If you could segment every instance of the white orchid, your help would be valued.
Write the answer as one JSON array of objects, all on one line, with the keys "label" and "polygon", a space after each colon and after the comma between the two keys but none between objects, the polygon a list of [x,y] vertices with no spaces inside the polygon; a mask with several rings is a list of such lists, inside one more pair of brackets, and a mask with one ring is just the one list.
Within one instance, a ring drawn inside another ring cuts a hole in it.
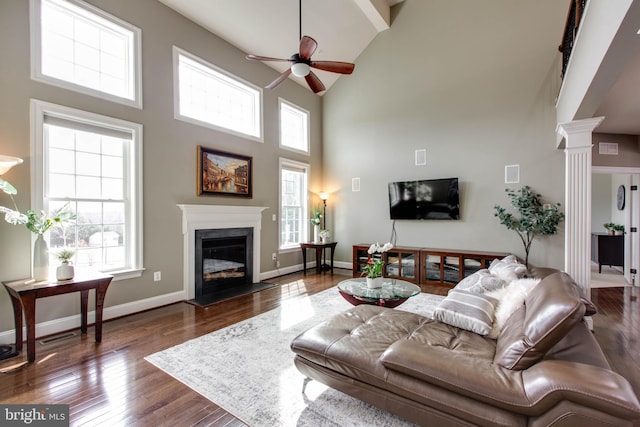
[{"label": "white orchid", "polygon": [[388,242],[381,246],[377,241],[376,243],[372,244],[368,250],[369,254],[386,252],[393,248],[393,244],[389,242]]}]

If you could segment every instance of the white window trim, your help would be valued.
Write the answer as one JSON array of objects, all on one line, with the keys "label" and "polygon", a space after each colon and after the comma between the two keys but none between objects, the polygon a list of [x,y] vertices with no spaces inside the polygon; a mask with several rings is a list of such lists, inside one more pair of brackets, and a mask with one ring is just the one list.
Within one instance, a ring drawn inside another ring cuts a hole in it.
[{"label": "white window trim", "polygon": [[[306,184],[306,200],[303,204],[302,208],[303,210],[301,218],[302,225],[301,235],[304,242],[305,236],[309,236],[310,231],[309,222],[305,219],[309,217],[309,179],[311,171],[311,166],[307,163],[300,162],[286,158],[281,157],[279,158],[278,179],[279,187],[278,206],[279,218],[282,218],[282,179],[281,172],[284,166],[289,166],[305,170]],[[299,246],[295,245],[282,247],[280,242],[282,221],[278,221],[278,243],[279,253],[299,252]]]},{"label": "white window trim", "polygon": [[[176,46],[173,46],[173,70],[174,112],[174,118],[181,121],[234,135],[257,142],[264,143],[264,119],[263,96],[263,89],[207,61]],[[180,114],[179,67],[179,56],[182,55],[190,59],[214,70],[238,82],[246,85],[258,91],[259,93],[259,126],[259,135],[255,136],[244,133],[186,116]]]},{"label": "white window trim", "polygon": [[[132,156],[127,173],[129,177],[129,190],[134,212],[130,214],[129,220],[132,227],[130,240],[135,241],[135,250],[132,254],[133,260],[133,265],[131,269],[116,271],[110,271],[116,281],[131,278],[140,277],[145,269],[143,265],[143,165],[142,157],[143,149],[143,125],[96,114],[34,99],[31,99],[30,106],[31,114],[31,156],[33,160],[31,164],[31,206],[36,212],[43,209],[44,191],[44,172],[43,133],[45,116],[56,117],[82,123],[98,124],[102,127],[111,127],[116,130],[130,132],[134,142],[133,149],[128,152]],[[36,238],[32,232],[32,245]]]},{"label": "white window trim", "polygon": [[[309,111],[291,102],[279,97],[278,109],[279,119],[279,144],[280,148],[290,151],[304,154],[308,156],[310,155],[310,137],[311,115]],[[282,119],[280,114],[281,112],[281,104],[285,104],[292,108],[304,113],[307,117],[306,142],[306,150],[302,150],[298,149],[288,146],[282,144]]]},{"label": "white window trim", "polygon": [[31,76],[33,80],[114,102],[142,109],[143,105],[142,96],[142,60],[141,29],[131,24],[105,12],[100,9],[81,0],[65,0],[73,4],[127,29],[133,32],[134,36],[134,100],[121,97],[42,74],[41,29],[41,0],[30,0]]}]

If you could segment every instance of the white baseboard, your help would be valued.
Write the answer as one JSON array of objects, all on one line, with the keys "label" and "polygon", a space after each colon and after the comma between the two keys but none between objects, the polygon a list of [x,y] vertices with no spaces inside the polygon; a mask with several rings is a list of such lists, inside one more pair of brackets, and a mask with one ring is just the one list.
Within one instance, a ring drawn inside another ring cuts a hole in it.
[{"label": "white baseboard", "polygon": [[[166,294],[146,299],[105,308],[103,311],[103,320],[120,317],[177,302],[187,300],[184,292],[180,291],[169,294]],[[36,324],[36,337],[46,336],[73,329],[79,328],[81,323],[81,315],[75,315]],[[6,344],[15,343],[15,329],[10,329],[12,330],[0,332],[0,342]],[[95,322],[95,311],[88,312],[88,323],[91,324]],[[23,336],[26,340],[26,326],[23,330]]]},{"label": "white baseboard", "polygon": [[[128,315],[177,302],[187,300],[187,297],[183,291],[179,291],[150,298],[105,308],[103,314],[103,320],[111,319]],[[79,328],[81,323],[80,314],[75,315],[36,324],[36,337],[48,336],[65,331]],[[260,273],[260,280],[267,280],[271,278],[302,271],[302,264],[297,264],[292,266]],[[15,342],[15,329],[0,332],[0,343],[7,344],[11,344]],[[352,265],[350,262],[334,262],[334,267],[341,268],[351,269]],[[95,311],[88,312],[88,323],[91,324],[95,322]],[[315,268],[316,262],[306,264],[308,269]],[[26,337],[26,326],[23,330],[23,337]]]}]

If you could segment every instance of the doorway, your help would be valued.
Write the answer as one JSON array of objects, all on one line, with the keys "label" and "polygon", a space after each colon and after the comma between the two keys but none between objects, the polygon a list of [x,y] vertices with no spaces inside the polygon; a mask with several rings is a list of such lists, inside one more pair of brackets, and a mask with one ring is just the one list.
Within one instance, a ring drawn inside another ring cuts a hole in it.
[{"label": "doorway", "polygon": [[[631,187],[637,188],[640,181],[640,168],[612,167],[601,167],[593,166],[592,171],[591,223],[592,233],[591,288],[598,287],[605,287],[637,285],[637,274],[632,272],[638,270],[640,264],[638,234],[632,230],[637,230],[640,223],[640,204],[638,198],[638,192]],[[606,235],[607,231],[604,226],[605,223],[612,223],[624,226],[623,236],[609,237],[599,237],[624,245],[620,250],[623,254],[623,262],[613,262],[620,265],[600,265],[596,262],[598,255],[593,253],[597,247],[593,239],[598,239],[598,235]]]}]

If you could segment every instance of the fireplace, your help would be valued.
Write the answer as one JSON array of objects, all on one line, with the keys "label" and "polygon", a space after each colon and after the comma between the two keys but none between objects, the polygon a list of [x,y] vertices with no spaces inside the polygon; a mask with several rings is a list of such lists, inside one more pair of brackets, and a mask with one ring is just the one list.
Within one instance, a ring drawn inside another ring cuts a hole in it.
[{"label": "fireplace", "polygon": [[[191,302],[196,298],[196,232],[202,231],[250,229],[252,237],[247,245],[246,256],[244,263],[244,271],[246,287],[260,281],[260,256],[262,212],[267,207],[248,206],[211,205],[181,204],[177,206],[182,210],[183,251],[183,291],[184,299]],[[227,249],[235,255],[225,255],[230,261],[239,263],[236,246],[233,242],[228,242],[232,248]],[[240,272],[232,268],[227,271],[217,275],[239,276]],[[237,290],[243,286],[239,283],[234,283],[231,287]],[[214,235],[214,239],[230,237]],[[232,240],[237,236],[231,235]],[[228,279],[239,279],[236,277]]]},{"label": "fireplace", "polygon": [[196,301],[211,300],[233,294],[238,290],[244,289],[245,285],[250,285],[254,283],[253,276],[253,228],[228,228],[224,229],[195,230],[195,297]]}]

